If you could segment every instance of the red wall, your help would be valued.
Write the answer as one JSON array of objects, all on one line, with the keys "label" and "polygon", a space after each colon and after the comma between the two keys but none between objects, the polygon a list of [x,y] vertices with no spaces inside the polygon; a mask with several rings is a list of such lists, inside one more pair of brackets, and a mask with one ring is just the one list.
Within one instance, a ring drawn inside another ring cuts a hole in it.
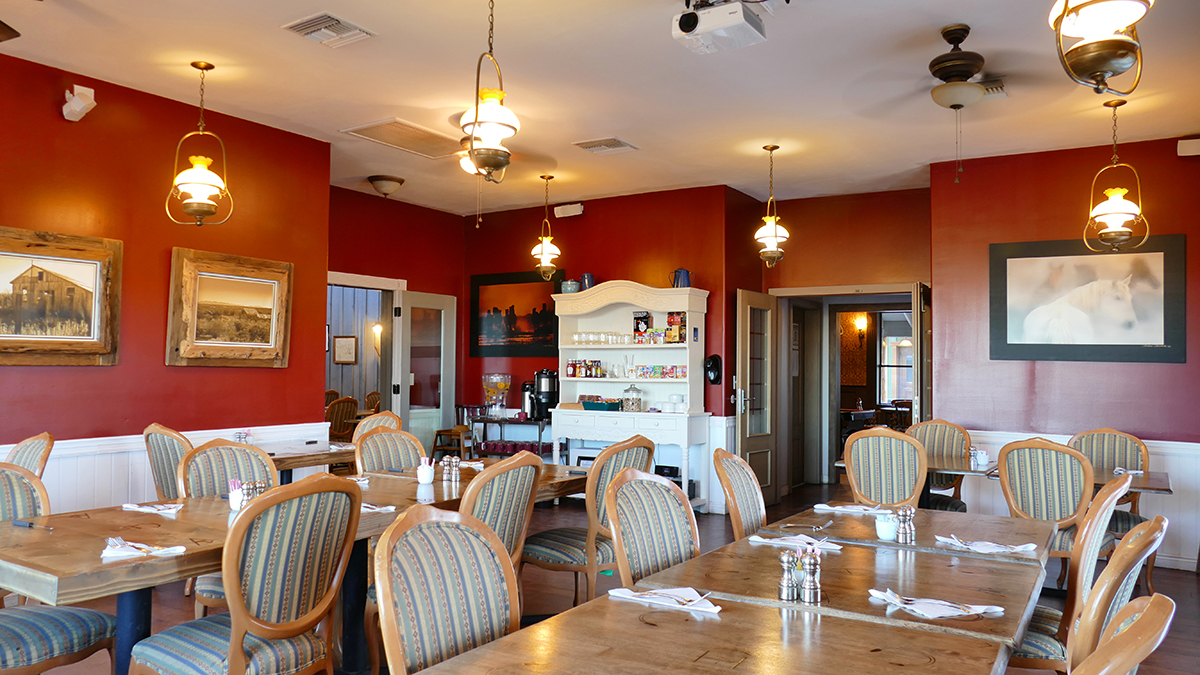
[{"label": "red wall", "polygon": [[[1107,425],[1145,438],[1200,442],[1200,428],[1193,421],[1195,402],[1200,396],[1200,312],[1190,311],[1187,323],[1189,362],[1185,364],[989,361],[988,304],[988,247],[989,243],[1068,239],[1080,236],[1087,212],[1086,200],[1093,173],[1110,161],[1111,149],[1098,147],[967,161],[961,184],[954,185],[951,163],[932,166],[932,243],[935,370],[934,414],[974,429],[1020,431],[1068,434]],[[1134,165],[1141,174],[1146,210],[1155,234],[1188,234],[1187,296],[1200,298],[1200,222],[1200,158],[1178,158],[1174,139],[1121,145],[1121,159]]]},{"label": "red wall", "polygon": [[[0,56],[0,116],[6,128],[4,153],[0,153],[0,225],[123,240],[124,271],[118,365],[106,367],[0,367],[0,443],[9,443],[49,429],[59,439],[140,433],[151,421],[184,430],[321,421],[323,417],[324,338],[329,162],[328,144],[209,111],[209,130],[220,134],[229,150],[229,182],[237,207],[230,222],[219,226],[176,225],[166,218],[162,207],[173,175],[169,159],[181,135],[196,128],[197,107],[5,56]],[[292,262],[295,266],[290,362],[287,369],[176,367],[164,366],[171,249],[176,246]],[[78,123],[62,118],[63,94],[73,83],[95,88],[98,106]],[[209,80],[210,101],[220,101],[220,69]]]}]

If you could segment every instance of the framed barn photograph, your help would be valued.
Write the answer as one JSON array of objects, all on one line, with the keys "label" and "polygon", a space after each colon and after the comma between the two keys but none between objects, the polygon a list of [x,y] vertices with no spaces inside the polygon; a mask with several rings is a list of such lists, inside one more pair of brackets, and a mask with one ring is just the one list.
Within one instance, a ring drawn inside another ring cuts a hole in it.
[{"label": "framed barn photograph", "polygon": [[122,251],[122,241],[0,227],[0,365],[114,365],[117,361]]},{"label": "framed barn photograph", "polygon": [[558,356],[558,322],[551,295],[560,292],[565,271],[557,270],[550,281],[546,281],[536,272],[526,272],[484,275],[471,275],[471,308],[470,357],[502,356],[517,357]]},{"label": "framed barn photograph", "polygon": [[175,248],[172,255],[172,273],[166,365],[181,365],[259,367],[287,367],[291,310],[292,264],[246,257]]},{"label": "framed barn photograph", "polygon": [[990,350],[992,360],[1110,361],[1186,363],[1186,286],[1185,235],[1151,236],[1142,247],[1117,253],[1093,253],[1079,240],[993,244],[990,248]]}]

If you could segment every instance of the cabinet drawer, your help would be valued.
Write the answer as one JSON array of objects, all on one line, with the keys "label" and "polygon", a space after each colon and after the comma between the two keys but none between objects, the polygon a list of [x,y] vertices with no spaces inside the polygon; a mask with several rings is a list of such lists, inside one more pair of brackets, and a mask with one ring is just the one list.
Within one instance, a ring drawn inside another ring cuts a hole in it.
[{"label": "cabinet drawer", "polygon": [[661,415],[657,417],[645,417],[638,420],[638,429],[664,431],[675,431],[678,427],[678,420],[673,417],[665,415]]},{"label": "cabinet drawer", "polygon": [[596,419],[595,427],[605,429],[627,429],[632,430],[635,426],[634,419],[627,417],[613,417],[601,416]]},{"label": "cabinet drawer", "polygon": [[596,426],[596,418],[594,415],[578,414],[561,414],[555,416],[554,421],[562,425],[579,426],[592,427]]}]

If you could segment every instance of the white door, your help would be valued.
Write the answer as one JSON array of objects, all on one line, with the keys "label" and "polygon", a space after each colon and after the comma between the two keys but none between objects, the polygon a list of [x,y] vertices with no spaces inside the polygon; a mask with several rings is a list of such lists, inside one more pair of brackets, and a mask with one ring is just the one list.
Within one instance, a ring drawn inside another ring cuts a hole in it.
[{"label": "white door", "polygon": [[766,504],[778,502],[780,476],[776,476],[776,454],[778,446],[778,417],[776,413],[776,357],[779,341],[777,333],[778,299],[770,295],[737,289],[737,339],[733,402],[735,406],[737,433],[737,454],[750,464],[759,479]]},{"label": "white door", "polygon": [[913,394],[912,423],[931,420],[933,415],[932,400],[933,382],[932,365],[933,361],[932,336],[931,288],[923,283],[917,282],[913,285],[912,295],[913,363]]},{"label": "white door", "polygon": [[397,356],[394,360],[393,410],[403,419],[403,428],[417,437],[428,450],[432,447],[436,431],[454,426],[456,331],[456,298],[452,296],[397,290],[395,304],[400,311],[394,318]]}]

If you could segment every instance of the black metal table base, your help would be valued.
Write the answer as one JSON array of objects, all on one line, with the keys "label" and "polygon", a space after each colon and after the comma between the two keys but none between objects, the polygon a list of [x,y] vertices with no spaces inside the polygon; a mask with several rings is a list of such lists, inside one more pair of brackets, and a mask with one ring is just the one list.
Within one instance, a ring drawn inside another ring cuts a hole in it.
[{"label": "black metal table base", "polygon": [[341,597],[342,605],[342,661],[340,671],[347,674],[357,674],[369,671],[365,633],[365,617],[366,595],[368,584],[368,568],[370,561],[367,538],[355,541],[342,587]]},{"label": "black metal table base", "polygon": [[114,675],[127,675],[131,662],[131,651],[134,645],[151,634],[153,587],[123,592],[117,595],[117,624],[114,651]]}]

